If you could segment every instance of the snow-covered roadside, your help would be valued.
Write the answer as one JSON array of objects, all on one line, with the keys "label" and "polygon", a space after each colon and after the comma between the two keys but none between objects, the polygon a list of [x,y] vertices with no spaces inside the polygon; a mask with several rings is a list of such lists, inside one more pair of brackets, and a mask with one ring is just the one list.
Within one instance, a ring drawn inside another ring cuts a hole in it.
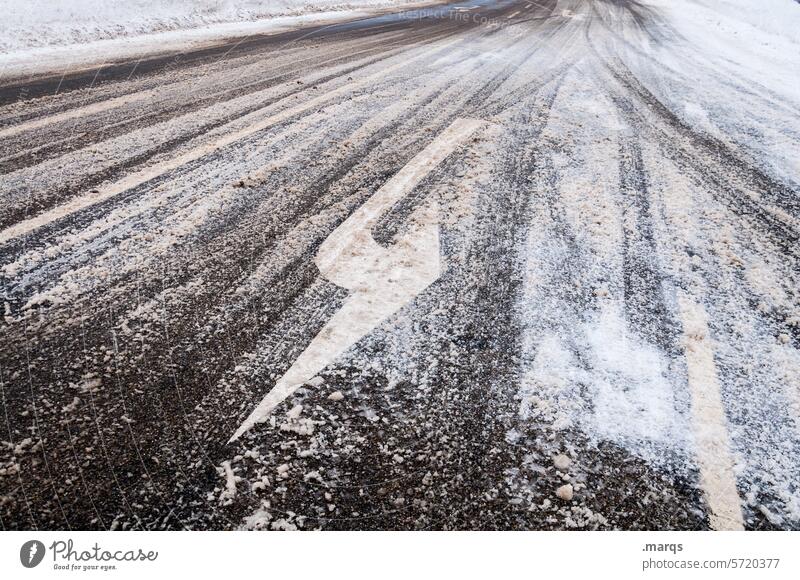
[{"label": "snow-covered roadside", "polygon": [[781,91],[784,96],[796,98],[797,93],[798,57],[800,50],[800,4],[795,0],[764,0],[758,3],[747,0],[648,0],[648,4],[658,8],[667,18],[671,25],[695,45],[707,47],[708,54],[723,55],[731,63],[747,71],[748,77],[773,90]]},{"label": "snow-covered roadside", "polygon": [[305,26],[332,23],[400,8],[405,9],[436,3],[417,0],[163,0],[159,2],[152,0],[75,0],[65,3],[54,0],[30,0],[24,4],[11,0],[0,0],[0,5],[4,18],[0,23],[0,78],[50,72],[98,64],[98,58],[109,61],[125,58],[135,58],[149,54],[191,49],[223,39],[253,34],[274,33]]}]

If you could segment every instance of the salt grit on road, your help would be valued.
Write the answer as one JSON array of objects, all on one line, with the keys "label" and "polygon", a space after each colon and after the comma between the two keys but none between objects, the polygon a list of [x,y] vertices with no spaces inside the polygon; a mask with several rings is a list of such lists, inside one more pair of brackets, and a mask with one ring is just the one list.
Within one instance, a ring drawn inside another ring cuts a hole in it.
[{"label": "salt grit on road", "polygon": [[190,50],[181,56],[155,55],[49,76],[8,77],[0,83],[0,524],[1,528],[194,529],[800,529],[800,89],[798,75],[800,4],[787,0],[752,5],[742,1],[475,0],[246,38]]}]

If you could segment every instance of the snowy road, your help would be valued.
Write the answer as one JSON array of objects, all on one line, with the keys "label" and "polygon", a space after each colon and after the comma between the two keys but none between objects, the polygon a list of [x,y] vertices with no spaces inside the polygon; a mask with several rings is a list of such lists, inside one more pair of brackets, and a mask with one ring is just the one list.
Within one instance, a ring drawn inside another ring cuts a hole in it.
[{"label": "snowy road", "polygon": [[480,0],[263,37],[44,78],[5,79],[0,91],[0,528],[537,529],[800,529],[800,94],[797,46],[696,1],[576,0]]}]

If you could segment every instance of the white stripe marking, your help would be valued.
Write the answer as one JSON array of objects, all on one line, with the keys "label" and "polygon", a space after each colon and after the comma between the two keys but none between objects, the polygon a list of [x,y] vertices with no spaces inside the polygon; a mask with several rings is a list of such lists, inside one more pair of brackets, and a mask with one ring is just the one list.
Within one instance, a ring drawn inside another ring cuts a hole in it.
[{"label": "white stripe marking", "polygon": [[458,119],[375,193],[372,197],[337,228],[322,244],[315,258],[315,263],[324,277],[341,287],[353,291],[342,307],[328,322],[237,430],[229,442],[233,442],[253,426],[265,420],[274,408],[392,314],[410,302],[441,275],[439,248],[438,210],[435,204],[426,205],[413,213],[414,225],[406,236],[388,250],[372,239],[371,230],[381,216],[412,190],[417,184],[485,122],[472,119]]},{"label": "white stripe marking", "polygon": [[70,119],[92,115],[111,109],[134,103],[156,96],[164,89],[160,88],[136,92],[100,101],[92,104],[74,108],[37,119],[10,126],[4,129],[0,129],[0,138],[8,138],[18,134],[58,123]]},{"label": "white stripe marking", "polygon": [[688,380],[691,397],[691,411],[697,460],[700,471],[700,480],[710,511],[709,517],[711,527],[716,530],[744,530],[740,500],[738,495],[725,413],[721,397],[720,386],[707,323],[707,316],[704,308],[682,292],[677,298],[684,331],[684,347],[687,364]]}]

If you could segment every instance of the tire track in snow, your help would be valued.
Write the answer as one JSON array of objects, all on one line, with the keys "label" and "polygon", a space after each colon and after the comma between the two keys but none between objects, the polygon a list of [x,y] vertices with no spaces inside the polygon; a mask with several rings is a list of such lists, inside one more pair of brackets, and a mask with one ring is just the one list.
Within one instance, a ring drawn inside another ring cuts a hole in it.
[{"label": "tire track in snow", "polygon": [[[164,95],[165,89],[156,88],[82,107],[0,131],[0,137],[14,136],[46,126],[46,142],[30,148],[31,135],[23,135],[14,140],[7,139],[3,148],[14,153],[0,159],[0,175],[52,159],[67,151],[101,143],[130,131],[149,127],[179,115],[202,114],[212,105],[250,95],[293,82],[298,83],[309,74],[340,64],[345,64],[362,59],[358,66],[345,68],[336,75],[327,75],[313,81],[315,87],[334,78],[347,75],[386,58],[386,54],[395,46],[408,46],[419,40],[431,41],[431,37],[417,33],[392,42],[384,38],[367,44],[367,49],[356,46],[337,50],[320,60],[318,55],[298,59],[284,65],[265,77],[263,70],[257,70],[249,75],[257,80],[234,76],[232,86],[210,93],[206,75],[198,74],[199,79],[207,85],[199,85],[197,80],[190,87],[178,87],[181,92],[176,95]],[[75,120],[64,128],[66,135],[60,139],[54,139],[60,128],[57,124],[66,120]],[[284,98],[309,90],[301,83],[296,89],[286,94]],[[97,113],[121,108],[127,104],[140,105],[123,111],[113,110],[103,117]],[[226,79],[213,78],[213,84],[227,86]],[[200,133],[211,129],[215,125],[205,125]],[[251,112],[246,109],[236,114],[240,116]],[[306,61],[314,61],[310,65],[299,66]],[[378,54],[376,59],[367,58]]]},{"label": "tire track in snow", "polygon": [[[157,163],[126,177],[114,184],[106,187],[102,190],[79,197],[36,216],[17,223],[0,231],[0,244],[24,235],[63,217],[104,201],[135,187],[139,186],[183,165],[196,161],[217,150],[304,113],[313,108],[329,102],[345,93],[365,87],[379,78],[405,66],[411,61],[427,56],[423,53],[404,62],[396,64],[376,74],[334,90],[327,94],[313,98],[308,102],[293,107],[255,122],[246,128],[228,134],[202,146],[171,159]],[[262,111],[256,110],[254,114]]]}]

